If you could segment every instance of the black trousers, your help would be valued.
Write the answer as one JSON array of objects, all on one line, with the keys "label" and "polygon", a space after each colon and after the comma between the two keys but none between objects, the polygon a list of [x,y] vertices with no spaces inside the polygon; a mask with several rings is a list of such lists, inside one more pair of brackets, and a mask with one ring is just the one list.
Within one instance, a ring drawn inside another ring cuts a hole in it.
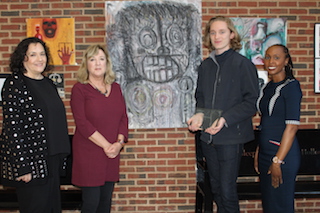
[{"label": "black trousers", "polygon": [[49,168],[50,168],[48,180],[46,184],[36,185],[31,186],[17,187],[16,191],[18,199],[20,213],[62,213],[61,206],[60,181],[60,174],[61,156],[50,156],[49,163]]},{"label": "black trousers", "polygon": [[114,182],[106,182],[105,185],[96,187],[81,187],[82,191],[82,199],[83,203],[82,204],[82,208],[81,212],[84,213],[110,213],[111,210],[112,196],[113,191],[114,187]]},{"label": "black trousers", "polygon": [[208,145],[205,143],[201,142],[202,151],[206,159],[210,180],[211,189],[215,203],[217,204],[217,213],[240,213],[239,204],[237,190],[237,180],[241,157],[243,149],[243,144],[221,145]]}]

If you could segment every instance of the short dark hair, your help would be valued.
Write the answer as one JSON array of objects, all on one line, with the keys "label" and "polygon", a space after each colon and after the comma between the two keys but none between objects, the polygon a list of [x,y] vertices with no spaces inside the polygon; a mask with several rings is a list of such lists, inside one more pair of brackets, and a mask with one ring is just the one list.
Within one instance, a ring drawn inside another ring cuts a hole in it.
[{"label": "short dark hair", "polygon": [[40,43],[43,47],[44,48],[47,59],[46,66],[44,70],[44,72],[52,71],[51,70],[55,67],[49,62],[51,62],[51,58],[50,54],[49,49],[46,45],[45,42],[38,38],[34,37],[30,37],[22,40],[17,46],[14,51],[11,55],[10,60],[10,71],[12,72],[21,73],[25,73],[26,71],[25,67],[24,67],[23,63],[26,57],[26,53],[31,43]]}]

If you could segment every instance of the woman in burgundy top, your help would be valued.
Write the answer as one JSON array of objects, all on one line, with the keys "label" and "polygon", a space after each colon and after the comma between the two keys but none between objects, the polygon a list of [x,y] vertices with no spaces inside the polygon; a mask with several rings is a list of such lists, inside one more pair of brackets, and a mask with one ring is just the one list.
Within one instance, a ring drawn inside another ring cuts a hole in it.
[{"label": "woman in burgundy top", "polygon": [[92,45],[86,51],[77,76],[78,82],[72,87],[71,102],[71,106],[76,125],[76,130],[73,139],[73,156],[72,183],[77,186],[81,187],[83,200],[82,209],[82,213],[91,212],[110,212],[112,194],[115,182],[119,180],[119,168],[120,152],[128,138],[128,119],[126,109],[125,101],[119,84],[115,83],[115,75],[113,71],[109,53],[101,45]]}]

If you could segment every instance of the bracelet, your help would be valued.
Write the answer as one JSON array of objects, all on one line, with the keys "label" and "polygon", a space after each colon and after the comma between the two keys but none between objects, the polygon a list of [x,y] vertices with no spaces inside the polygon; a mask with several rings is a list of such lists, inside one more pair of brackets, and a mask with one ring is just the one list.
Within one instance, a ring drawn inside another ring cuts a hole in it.
[{"label": "bracelet", "polygon": [[118,141],[123,147],[125,144],[126,143],[122,140],[118,140]]},{"label": "bracelet", "polygon": [[281,160],[276,156],[275,155],[272,159],[273,164],[274,163],[285,164],[285,162]]}]

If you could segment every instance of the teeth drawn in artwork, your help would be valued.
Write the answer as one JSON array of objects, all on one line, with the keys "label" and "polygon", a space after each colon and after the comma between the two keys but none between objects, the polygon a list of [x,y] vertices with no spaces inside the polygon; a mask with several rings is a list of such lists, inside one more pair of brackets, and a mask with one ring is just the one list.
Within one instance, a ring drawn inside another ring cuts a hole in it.
[{"label": "teeth drawn in artwork", "polygon": [[186,0],[177,2],[173,1],[141,2],[136,1],[114,2],[106,2],[106,21],[107,43],[112,60],[114,70],[120,78],[117,80],[121,85],[127,102],[130,128],[150,128],[173,127],[181,127],[186,126],[186,120],[193,114],[195,104],[194,93],[197,77],[197,72],[196,70],[202,59],[201,52],[201,1],[190,3]]}]

